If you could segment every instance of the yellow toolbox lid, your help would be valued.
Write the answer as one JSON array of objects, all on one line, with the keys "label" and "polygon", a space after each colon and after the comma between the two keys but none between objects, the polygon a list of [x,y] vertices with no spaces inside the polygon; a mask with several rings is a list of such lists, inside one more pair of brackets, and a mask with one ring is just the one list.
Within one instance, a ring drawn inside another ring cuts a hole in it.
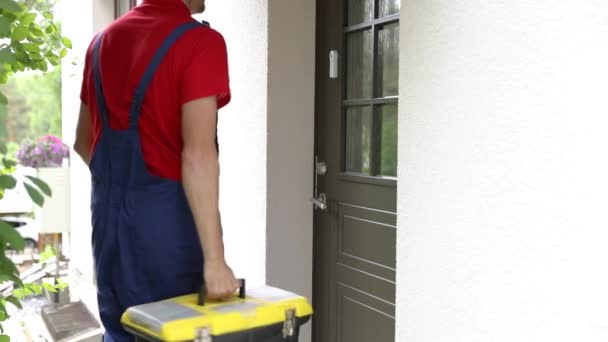
[{"label": "yellow toolbox lid", "polygon": [[231,300],[218,302],[209,302],[203,306],[198,306],[198,296],[194,294],[158,302],[136,306],[128,309],[122,317],[122,324],[128,329],[146,336],[169,342],[188,341],[194,340],[199,329],[206,328],[212,336],[216,336],[256,329],[281,323],[286,321],[287,313],[294,309],[296,318],[307,318],[313,314],[313,309],[308,300],[304,297],[279,289],[271,287],[262,287],[257,289],[250,289],[246,299],[235,298]]}]

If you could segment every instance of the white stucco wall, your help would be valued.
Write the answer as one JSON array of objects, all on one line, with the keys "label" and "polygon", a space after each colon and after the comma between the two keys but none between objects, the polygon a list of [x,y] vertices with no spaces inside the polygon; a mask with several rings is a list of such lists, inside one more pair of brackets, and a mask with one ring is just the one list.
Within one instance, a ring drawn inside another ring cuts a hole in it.
[{"label": "white stucco wall", "polygon": [[406,0],[402,1],[399,181],[398,212],[397,340],[410,342],[475,341],[608,341],[608,274],[605,270],[608,257],[608,219],[605,208],[608,185],[606,82],[608,75],[608,2],[587,0],[575,1],[476,1],[454,0],[444,1]]},{"label": "white stucco wall", "polygon": [[[75,129],[78,117],[80,102],[80,93],[85,52],[94,33],[94,24],[92,20],[94,16],[92,0],[62,0],[59,15],[62,21],[62,31],[63,35],[70,38],[73,44],[73,48],[62,62],[62,135],[65,142],[72,147],[75,140]],[[91,243],[90,190],[90,176],[87,168],[72,149],[71,156],[70,202],[71,240],[70,248],[71,266],[79,271],[89,280],[93,280],[93,272]],[[73,15],[78,12],[82,15]]]},{"label": "white stucco wall", "polygon": [[228,48],[232,95],[232,102],[219,112],[219,134],[221,168],[220,197],[227,260],[237,277],[246,278],[250,285],[263,284],[266,280],[266,202],[267,176],[266,172],[267,152],[267,119],[268,25],[268,7],[267,0],[257,1],[207,1],[207,11],[201,17],[210,22],[211,26],[223,34]]},{"label": "white stucco wall", "polygon": [[[313,230],[313,212],[310,200],[313,194],[314,136],[315,59],[315,1],[305,0],[269,0],[268,108],[268,143],[267,180],[268,184],[267,233],[267,283],[312,298]],[[301,341],[310,341],[311,324],[307,324],[301,333]]]}]

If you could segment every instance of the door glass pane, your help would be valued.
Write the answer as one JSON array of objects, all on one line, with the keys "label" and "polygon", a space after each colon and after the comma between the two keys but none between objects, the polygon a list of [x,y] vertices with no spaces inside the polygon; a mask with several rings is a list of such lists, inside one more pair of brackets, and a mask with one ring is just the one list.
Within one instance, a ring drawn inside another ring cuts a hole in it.
[{"label": "door glass pane", "polygon": [[358,32],[349,34],[347,38],[347,99],[367,99],[372,97],[372,75],[373,71],[372,64],[373,51],[372,30]]},{"label": "door glass pane", "polygon": [[394,96],[398,95],[399,56],[399,24],[391,24],[385,26],[379,30],[378,35],[378,74],[377,72],[379,90],[378,91],[378,95],[383,97],[390,96]]},{"label": "door glass pane", "polygon": [[354,25],[369,21],[373,19],[373,10],[374,0],[348,0],[348,25]]},{"label": "door glass pane", "polygon": [[397,104],[391,104],[387,105],[380,106],[380,112],[382,125],[381,129],[382,135],[381,142],[380,171],[381,175],[395,177],[397,176],[397,148],[398,140],[397,142],[398,132],[398,108]]},{"label": "door glass pane", "polygon": [[379,0],[379,5],[378,9],[379,17],[383,17],[399,13],[401,0]]},{"label": "door glass pane", "polygon": [[371,107],[353,107],[346,110],[346,171],[350,172],[367,174],[371,174],[371,143],[372,121],[372,116]]}]

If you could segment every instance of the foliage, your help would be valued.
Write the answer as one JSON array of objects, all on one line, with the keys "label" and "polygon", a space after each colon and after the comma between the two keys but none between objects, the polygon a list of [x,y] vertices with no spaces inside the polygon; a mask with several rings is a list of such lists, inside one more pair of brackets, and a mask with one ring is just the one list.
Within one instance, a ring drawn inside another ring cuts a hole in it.
[{"label": "foliage", "polygon": [[[0,0],[0,37],[4,42],[0,47],[0,84],[6,84],[11,76],[16,72],[28,70],[38,70],[46,72],[50,65],[59,66],[61,58],[67,56],[67,49],[73,45],[68,38],[62,37],[59,29],[54,20],[54,15],[47,9],[39,12],[35,6],[36,1],[29,1],[27,6],[11,0]],[[0,93],[0,103],[7,104],[8,100],[4,94]]]},{"label": "foliage", "polygon": [[[36,289],[34,285],[26,285],[20,280],[18,270],[14,263],[6,255],[6,249],[9,248],[19,251],[23,250],[25,246],[24,240],[18,232],[10,225],[2,220],[0,220],[0,283],[8,281],[13,283],[19,292],[27,294]],[[7,147],[0,141],[0,200],[2,199],[6,190],[10,190],[16,188],[19,184],[25,186],[30,196],[35,203],[41,207],[44,203],[44,196],[51,196],[51,191],[45,183],[35,177],[29,177],[23,180],[16,179],[13,175],[17,163],[13,160],[6,158]],[[21,308],[20,299],[14,295],[2,298],[0,295],[0,322],[3,322],[9,318],[6,306],[9,303]],[[2,325],[0,324],[0,333],[2,330]],[[6,340],[7,337],[1,337]]]},{"label": "foliage", "polygon": [[9,146],[9,156],[14,156],[20,145],[29,140],[34,140],[41,136],[48,134],[60,137],[62,132],[61,119],[62,112],[61,99],[61,67],[56,67],[51,71],[44,73],[39,71],[22,73],[10,79],[8,83],[0,86],[0,90],[10,99],[8,106],[0,106],[0,139],[5,139],[9,145],[17,143],[17,147]]},{"label": "foliage", "polygon": [[56,256],[57,254],[52,246],[48,245],[45,248],[45,250],[43,252],[39,253],[39,256],[38,261],[42,263]]},{"label": "foliage", "polygon": [[25,143],[17,153],[17,157],[21,165],[34,168],[41,167],[60,167],[64,158],[69,158],[69,149],[67,145],[62,142],[59,138],[49,135],[47,135],[38,139],[36,142],[31,142]]},{"label": "foliage", "polygon": [[[31,70],[46,72],[50,66],[58,66],[72,44],[69,39],[62,37],[59,27],[49,7],[54,4],[54,0],[27,0],[23,1],[7,0],[0,0],[0,84],[6,84],[16,73]],[[20,280],[18,269],[10,259],[6,257],[5,250],[9,247],[20,252],[25,248],[25,242],[18,232],[10,225],[0,219],[0,282],[8,281],[13,283],[17,289],[16,293],[22,295],[38,292],[42,288],[37,285],[26,285]],[[7,147],[5,142],[0,141],[0,200],[6,191],[20,185],[24,185],[33,202],[39,206],[43,205],[46,196],[52,195],[50,189],[41,180],[31,177],[21,180],[16,179],[13,175],[15,170],[16,162],[6,157]],[[8,318],[7,308],[8,302],[20,308],[20,301],[17,296],[13,295],[4,298],[0,297],[0,323],[4,321]],[[7,107],[9,100],[4,93],[0,91],[0,113],[8,113]],[[0,341],[7,341],[11,338],[6,335],[0,335]],[[0,333],[4,332],[0,324]]]}]

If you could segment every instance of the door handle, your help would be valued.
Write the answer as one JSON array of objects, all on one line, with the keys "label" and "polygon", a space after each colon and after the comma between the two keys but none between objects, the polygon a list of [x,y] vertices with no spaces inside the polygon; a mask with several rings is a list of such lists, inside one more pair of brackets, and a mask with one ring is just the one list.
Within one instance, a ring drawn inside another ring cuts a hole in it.
[{"label": "door handle", "polygon": [[327,210],[327,198],[325,194],[324,193],[320,193],[318,197],[310,199],[316,209],[325,210]]},{"label": "door handle", "polygon": [[318,209],[323,210],[321,211],[327,210],[328,205],[327,204],[327,197],[325,193],[318,193],[318,180],[319,176],[325,176],[327,173],[327,163],[319,161],[317,156],[315,156],[314,184],[314,197],[310,200],[313,204],[315,210]]}]

